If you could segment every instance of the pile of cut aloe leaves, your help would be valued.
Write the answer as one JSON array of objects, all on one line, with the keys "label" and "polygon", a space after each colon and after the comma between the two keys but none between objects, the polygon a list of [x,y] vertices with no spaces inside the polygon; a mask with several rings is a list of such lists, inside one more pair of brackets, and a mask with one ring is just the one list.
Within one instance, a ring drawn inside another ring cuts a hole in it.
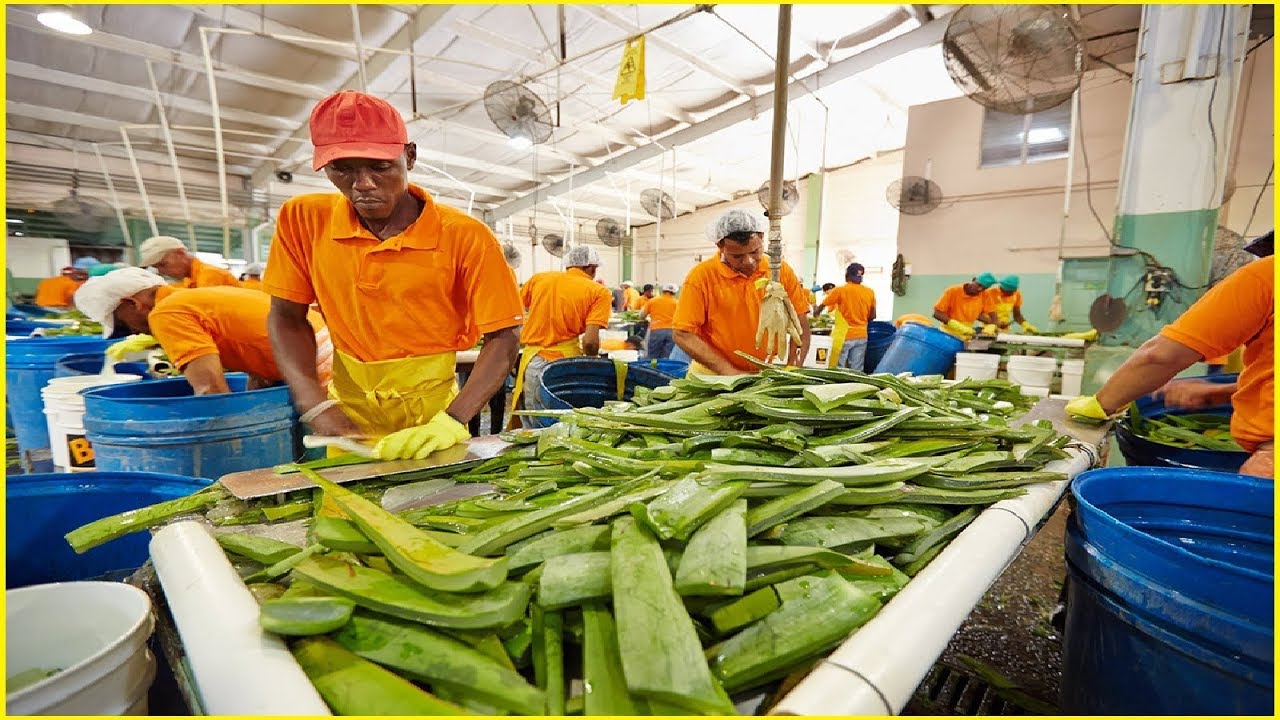
[{"label": "pile of cut aloe leaves", "polygon": [[1136,403],[1132,403],[1119,423],[1135,435],[1163,445],[1191,449],[1212,450],[1226,452],[1245,452],[1231,436],[1230,431],[1231,418],[1227,415],[1207,414],[1168,414],[1157,417],[1147,417],[1142,415]]},{"label": "pile of cut aloe leaves", "polygon": [[[568,411],[549,429],[510,433],[511,451],[447,477],[413,479],[417,490],[458,490],[465,483],[488,483],[493,492],[393,513],[383,508],[384,480],[339,486],[302,467],[320,488],[214,516],[222,525],[252,517],[307,518],[307,547],[223,527],[217,537],[261,604],[262,627],[283,636],[326,702],[339,714],[731,714],[739,700],[784,688],[873,616],[989,504],[1025,493],[1024,485],[1066,479],[1043,466],[1065,456],[1068,439],[1047,426],[1009,422],[1032,403],[1004,380],[944,384],[939,377],[905,378],[837,370],[767,368],[756,376],[690,377],[603,408]],[[227,493],[216,485],[186,498],[96,522],[67,535],[77,550],[189,513],[226,506]]]}]

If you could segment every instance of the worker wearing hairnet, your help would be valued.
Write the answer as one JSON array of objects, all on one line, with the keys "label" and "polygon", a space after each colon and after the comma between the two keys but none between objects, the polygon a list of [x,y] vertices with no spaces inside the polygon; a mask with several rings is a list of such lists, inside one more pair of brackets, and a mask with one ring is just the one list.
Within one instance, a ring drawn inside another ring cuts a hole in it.
[{"label": "worker wearing hairnet", "polygon": [[[309,122],[314,171],[322,171],[339,193],[296,195],[281,206],[262,286],[273,297],[268,327],[275,356],[303,419],[319,435],[380,437],[373,452],[380,459],[424,458],[433,452],[466,441],[468,423],[502,386],[516,357],[523,313],[518,292],[499,243],[486,225],[461,211],[436,202],[427,191],[408,182],[417,157],[399,110],[377,96],[345,90],[322,99],[313,110]],[[317,303],[330,329],[335,349],[333,380],[326,395],[310,367],[315,345],[306,316],[312,303]],[[473,348],[482,336],[485,341],[464,388],[457,390],[456,352]]]},{"label": "worker wearing hairnet", "polygon": [[245,267],[240,278],[240,285],[246,289],[263,290],[261,279],[264,267],[262,263],[251,263]]},{"label": "worker wearing hairnet", "polygon": [[71,266],[63,267],[59,275],[43,280],[38,284],[34,300],[35,304],[44,308],[55,309],[68,308],[72,306],[74,293],[81,287],[88,278],[87,270]]},{"label": "worker wearing hairnet", "polygon": [[640,293],[634,288],[634,284],[630,281],[623,281],[621,285],[623,297],[623,304],[621,310],[629,310],[639,301]]},{"label": "worker wearing hairnet", "polygon": [[968,282],[947,288],[934,306],[933,317],[943,324],[943,330],[963,340],[967,340],[973,337],[975,333],[974,323],[984,319],[990,309],[987,298],[984,294],[985,289],[979,279],[995,281],[991,273],[984,273]]},{"label": "worker wearing hairnet", "polygon": [[1002,278],[994,285],[984,291],[985,302],[995,323],[987,322],[983,328],[983,334],[994,335],[997,331],[1006,331],[1013,321],[1017,322],[1026,334],[1038,334],[1039,330],[1025,319],[1022,312],[1023,297],[1019,289],[1021,279],[1016,275],[1009,275]]},{"label": "worker wearing hairnet", "polygon": [[835,320],[831,336],[832,346],[827,367],[841,367],[863,372],[868,341],[868,324],[875,319],[876,306],[874,292],[862,284],[866,268],[861,263],[852,263],[846,269],[846,284],[827,294],[822,304],[813,311],[816,318],[824,308],[832,309]]},{"label": "worker wearing hairnet", "polygon": [[[1185,313],[1137,350],[1107,381],[1095,395],[1075,398],[1065,407],[1070,416],[1101,422],[1122,412],[1133,400],[1163,388],[1166,406],[1192,408],[1216,405],[1229,396],[1232,404],[1231,437],[1251,455],[1239,472],[1273,479],[1274,475],[1274,257],[1269,255],[1234,271],[1194,303]],[[1180,372],[1202,360],[1225,354],[1243,344],[1245,365],[1235,385],[1190,381],[1169,382]],[[1246,248],[1253,252],[1267,252],[1269,248],[1252,245]]]},{"label": "worker wearing hairnet", "polygon": [[182,240],[169,236],[154,236],[144,241],[139,248],[140,266],[153,268],[162,275],[180,281],[182,288],[226,286],[238,287],[239,283],[229,271],[205,263],[188,252]]},{"label": "worker wearing hairnet", "polygon": [[[564,255],[565,270],[541,272],[532,276],[521,289],[521,298],[528,312],[521,335],[522,348],[513,397],[513,411],[522,396],[526,410],[546,409],[541,399],[542,375],[547,364],[557,359],[582,355],[596,356],[600,346],[600,332],[609,322],[612,298],[608,288],[595,282],[594,278],[601,262],[598,252],[589,246],[578,245]],[[526,427],[535,427],[536,418],[523,418]]]},{"label": "worker wearing hairnet", "polygon": [[647,341],[646,356],[650,359],[666,359],[674,348],[673,323],[677,305],[675,284],[664,284],[660,295],[647,301],[642,308],[641,318],[650,321]]},{"label": "worker wearing hairnet", "polygon": [[[764,292],[770,276],[769,261],[764,256],[764,227],[759,216],[740,209],[731,209],[707,227],[707,236],[718,248],[717,255],[695,266],[683,283],[673,324],[675,343],[692,357],[690,372],[717,375],[745,374],[755,371],[755,367],[736,353],[741,352],[760,360],[766,360],[766,351],[755,344]],[[778,359],[792,365],[800,364],[808,350],[810,334],[809,307],[805,291],[790,265],[784,261],[779,269],[780,281],[798,316],[802,339],[799,346],[791,345],[787,358]]]},{"label": "worker wearing hairnet", "polygon": [[[115,345],[108,353],[117,348],[130,352],[160,345],[174,366],[181,370],[197,395],[231,392],[223,371],[244,372],[250,375],[249,389],[269,386],[285,379],[275,361],[266,330],[271,298],[257,291],[223,286],[186,289],[167,285],[161,277],[139,268],[127,267],[88,280],[75,294],[76,307],[103,327],[104,337],[111,337],[118,323],[137,334]],[[314,312],[307,317],[318,347],[313,367],[322,383],[327,382],[332,363],[332,349],[323,320]]]}]

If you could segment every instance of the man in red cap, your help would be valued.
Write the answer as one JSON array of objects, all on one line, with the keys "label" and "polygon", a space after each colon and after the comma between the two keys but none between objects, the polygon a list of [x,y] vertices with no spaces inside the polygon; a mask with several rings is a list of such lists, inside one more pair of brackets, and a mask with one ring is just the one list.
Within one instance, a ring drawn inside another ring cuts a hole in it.
[{"label": "man in red cap", "polygon": [[[467,423],[502,385],[517,355],[524,308],[497,239],[485,225],[457,209],[436,203],[425,190],[407,181],[417,156],[399,112],[385,101],[361,92],[344,91],[323,99],[309,118],[315,170],[322,170],[341,194],[311,194],[292,198],[281,207],[262,288],[273,296],[268,329],[277,361],[304,420],[317,434],[376,437],[375,455],[382,459],[419,458],[467,439]],[[317,303],[328,324],[335,349],[333,379],[326,397],[316,377],[314,333],[305,316],[310,304]],[[473,348],[481,335],[485,342],[465,388],[458,392],[455,379],[455,352]]]}]

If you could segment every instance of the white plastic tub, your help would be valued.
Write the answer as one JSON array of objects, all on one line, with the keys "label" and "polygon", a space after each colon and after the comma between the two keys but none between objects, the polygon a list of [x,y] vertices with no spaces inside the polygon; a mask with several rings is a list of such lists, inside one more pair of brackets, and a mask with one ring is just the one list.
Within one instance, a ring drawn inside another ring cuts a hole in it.
[{"label": "white plastic tub", "polygon": [[962,352],[956,354],[955,363],[955,379],[960,380],[967,378],[977,380],[995,379],[997,377],[1001,356],[997,354],[981,353],[968,353]]},{"label": "white plastic tub", "polygon": [[810,344],[808,353],[803,363],[804,367],[824,368],[828,367],[828,359],[832,350],[833,345],[831,336],[827,335],[812,335],[810,339]]},{"label": "white plastic tub", "polygon": [[1082,380],[1084,372],[1084,359],[1068,359],[1062,361],[1061,368],[1062,380],[1060,394],[1072,397],[1080,395],[1082,388]]},{"label": "white plastic tub", "polygon": [[54,378],[41,390],[54,464],[59,472],[76,472],[93,471],[95,467],[91,447],[85,436],[83,421],[85,409],[83,396],[78,393],[84,389],[105,385],[141,381],[141,376],[129,374],[112,374],[75,376]]},{"label": "white plastic tub", "polygon": [[1007,377],[1010,382],[1020,385],[1046,388],[1050,386],[1057,367],[1057,359],[1049,357],[1010,356],[1007,365]]},{"label": "white plastic tub", "polygon": [[6,695],[6,712],[10,715],[112,715],[147,714],[147,694],[155,675],[155,662],[146,645],[154,627],[150,599],[142,590],[123,583],[84,581],[40,585],[6,590],[6,674],[9,679],[29,670],[59,671],[43,680]]}]

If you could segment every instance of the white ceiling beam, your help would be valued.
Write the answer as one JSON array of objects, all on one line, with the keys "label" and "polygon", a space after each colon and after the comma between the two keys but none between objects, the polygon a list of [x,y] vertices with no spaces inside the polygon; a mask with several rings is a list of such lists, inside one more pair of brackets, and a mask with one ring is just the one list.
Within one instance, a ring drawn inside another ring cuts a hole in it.
[{"label": "white ceiling beam", "polygon": [[[133,125],[123,121],[56,108],[41,106],[11,100],[6,102],[6,110],[7,114],[46,122],[81,126],[113,133],[118,133],[121,127]],[[172,135],[176,141],[208,146],[211,138],[205,135],[174,129]],[[265,146],[238,142],[228,142],[227,146],[233,150],[239,150],[252,154],[261,154],[270,149]],[[130,128],[129,133],[144,133],[149,134],[159,132],[158,128]]]},{"label": "white ceiling beam", "polygon": [[355,63],[355,47],[344,48],[330,44],[336,39],[315,34],[290,25],[273,20],[233,5],[182,5],[181,7],[209,20],[222,24],[227,27],[254,32],[263,38],[273,35],[286,35],[298,38],[307,38],[318,41],[314,43],[274,38],[281,42]]},{"label": "white ceiling beam", "polygon": [[[948,23],[945,18],[934,21],[837,62],[822,70],[790,83],[787,89],[790,102],[809,94],[811,87],[827,87],[910,51],[934,45],[941,41]],[[660,156],[665,150],[655,142],[615,157],[595,167],[576,173],[574,177],[556,182],[525,195],[498,208],[491,219],[499,220],[531,206],[535,197],[566,192],[570,182],[577,186],[583,186],[604,179],[608,172],[619,172]],[[773,93],[769,92],[754,99],[738,104],[692,126],[674,131],[660,138],[663,146],[683,146],[749,119],[772,106]]]},{"label": "white ceiling beam", "polygon": [[[113,82],[97,78],[45,68],[24,62],[10,61],[4,67],[6,75],[59,85],[83,91],[106,94],[147,103],[155,102],[151,91],[140,87]],[[221,115],[224,120],[245,123],[273,129],[291,129],[295,123],[285,118],[232,108],[221,108]],[[173,109],[212,117],[212,109],[209,103],[191,98],[163,93],[166,106]]]},{"label": "white ceiling beam", "polygon": [[[7,143],[27,145],[39,148],[49,148],[59,150],[74,150],[86,152],[91,150],[92,142],[11,129],[7,129],[5,135]],[[179,162],[184,170],[193,170],[210,173],[216,173],[216,166],[215,162],[179,155]],[[168,168],[169,161],[168,154],[136,149],[134,153],[139,162]],[[98,144],[103,154],[119,158],[128,158],[127,152],[120,144],[104,143]],[[238,165],[227,165],[228,173],[246,176],[251,172],[250,168]],[[118,130],[113,133],[118,137]]]},{"label": "white ceiling beam", "polygon": [[[160,46],[97,30],[88,35],[72,36],[44,27],[37,22],[28,10],[9,9],[7,20],[10,27],[16,27],[59,39],[166,63],[203,75],[206,70],[202,56]],[[248,86],[281,92],[303,98],[320,99],[327,94],[324,89],[313,85],[291,81],[242,69],[214,60],[216,77]]]}]

